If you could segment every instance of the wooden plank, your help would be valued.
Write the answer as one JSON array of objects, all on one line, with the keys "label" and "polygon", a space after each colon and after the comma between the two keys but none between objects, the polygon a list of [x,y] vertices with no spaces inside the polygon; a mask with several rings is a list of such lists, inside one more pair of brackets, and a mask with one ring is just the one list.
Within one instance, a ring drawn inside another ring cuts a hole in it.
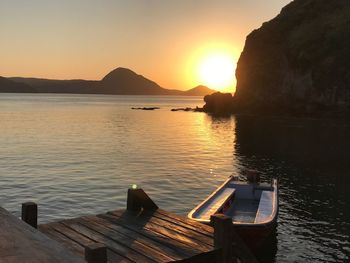
[{"label": "wooden plank", "polygon": [[107,214],[115,217],[111,220],[121,220],[122,224],[126,225],[129,224],[135,224],[144,229],[148,231],[152,231],[161,234],[169,239],[175,240],[186,245],[188,251],[192,251],[192,255],[212,250],[212,247],[208,245],[192,239],[174,230],[163,227],[153,223],[148,222],[148,218],[143,216],[139,217],[135,217],[131,212],[127,211],[121,211],[117,212],[115,211]]},{"label": "wooden plank", "polygon": [[166,228],[171,229],[188,237],[192,239],[208,245],[213,248],[213,239],[199,232],[193,230],[189,228],[184,227],[179,224],[174,224],[174,223],[167,220],[164,220],[160,218],[154,217],[153,214],[147,213],[149,212],[144,212],[144,215],[148,214],[149,217],[150,215],[149,223],[153,223]]},{"label": "wooden plank", "polygon": [[119,225],[132,231],[136,232],[140,235],[142,235],[159,243],[165,246],[172,247],[178,254],[180,256],[185,258],[193,256],[193,255],[201,252],[192,247],[177,240],[172,239],[158,232],[153,231],[152,229],[148,229],[147,226],[145,227],[141,224],[134,223],[132,224],[125,224],[125,221],[121,220],[116,217],[112,215],[106,214],[101,214],[97,216],[110,221],[115,225]]},{"label": "wooden plank", "polygon": [[[159,242],[154,241],[154,240],[143,235],[135,231],[133,231],[120,225],[114,224],[109,220],[101,218],[102,217],[93,216],[89,216],[91,217],[80,218],[83,220],[87,219],[88,221],[87,223],[93,222],[94,224],[98,224],[99,226],[103,226],[109,230],[110,231],[114,231],[129,237],[143,244],[152,248],[158,252],[168,256],[170,259],[174,260],[178,260],[184,258],[184,255],[179,255],[178,251],[169,246],[165,246],[165,245]],[[83,223],[83,221],[79,222]]]},{"label": "wooden plank", "polygon": [[166,262],[174,260],[167,255],[155,249],[148,245],[138,241],[137,239],[120,233],[112,230],[104,226],[98,222],[94,222],[93,217],[83,217],[79,218],[78,222],[88,228],[114,241],[122,245],[124,245],[133,249],[147,257],[148,257],[157,262]]},{"label": "wooden plank", "polygon": [[20,220],[4,209],[0,207],[0,258],[1,262],[12,263],[24,262],[29,263],[48,263],[46,262],[55,263],[85,263],[81,258],[77,256],[57,242],[49,238],[45,235]]},{"label": "wooden plank", "polygon": [[129,247],[116,242],[112,239],[90,229],[80,224],[79,224],[78,220],[74,219],[76,220],[66,220],[59,222],[61,223],[77,232],[78,232],[84,235],[97,242],[105,244],[108,248],[120,255],[133,261],[138,262],[155,262],[155,261],[145,256],[132,248],[132,243]]},{"label": "wooden plank", "polygon": [[[209,233],[205,230],[207,226],[201,223],[194,222],[196,223],[194,224],[188,224],[188,222],[183,218],[177,217],[179,218],[171,218],[157,211],[152,212],[144,211],[144,213],[148,213],[148,214],[153,216],[154,217],[168,222],[172,224],[174,224],[189,230],[198,233],[203,236],[203,235],[207,237],[207,240],[209,240],[213,239],[213,233]],[[205,226],[204,228],[201,226]],[[208,242],[211,243],[212,245],[212,242]]]},{"label": "wooden plank", "polygon": [[58,232],[77,243],[84,247],[88,246],[92,244],[97,243],[96,241],[64,225],[59,222],[55,222],[57,223],[50,223],[49,226],[51,228]]},{"label": "wooden plank", "polygon": [[57,241],[62,244],[71,251],[75,254],[83,258],[84,258],[84,247],[80,244],[51,228],[44,225],[39,225],[39,230],[52,239]]},{"label": "wooden plank", "polygon": [[[176,224],[174,224],[168,221],[162,220],[153,216],[153,214],[148,212],[139,213],[137,217],[132,218],[137,218],[137,221],[142,222],[151,223],[160,227],[167,229],[171,231],[172,234],[174,231],[176,236],[181,236],[178,238],[188,240],[192,243],[196,243],[199,248],[202,248],[203,252],[213,249],[213,239],[206,236],[190,229],[185,228]],[[131,215],[135,213],[120,211],[114,211],[110,213],[117,216],[122,216],[128,213]]]},{"label": "wooden plank", "polygon": [[177,215],[166,211],[162,209],[158,209],[155,211],[155,215],[161,215],[175,221],[180,222],[186,223],[187,225],[199,230],[204,234],[208,235],[211,237],[213,237],[214,230],[213,229],[211,226],[200,223],[189,219],[190,218],[179,216]]},{"label": "wooden plank", "polygon": [[[64,225],[59,222],[54,222],[56,223],[51,223],[44,226],[42,224],[40,227],[41,229],[46,228],[50,228],[67,237],[68,238],[84,247],[89,246],[95,243],[97,243],[98,242],[94,240]],[[119,254],[111,250],[107,250],[107,254],[108,258],[111,262],[133,262]]]}]

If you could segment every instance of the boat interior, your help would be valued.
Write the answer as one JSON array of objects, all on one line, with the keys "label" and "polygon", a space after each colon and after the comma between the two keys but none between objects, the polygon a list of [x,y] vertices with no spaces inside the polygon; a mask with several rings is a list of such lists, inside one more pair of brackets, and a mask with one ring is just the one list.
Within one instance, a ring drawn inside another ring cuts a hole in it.
[{"label": "boat interior", "polygon": [[195,211],[191,216],[196,219],[209,221],[211,215],[217,213],[223,213],[232,218],[234,223],[251,223],[253,224],[262,223],[268,220],[273,215],[274,201],[274,195],[275,189],[272,184],[263,183],[255,184],[257,183],[251,184],[243,183],[235,181],[230,181],[215,193]]}]

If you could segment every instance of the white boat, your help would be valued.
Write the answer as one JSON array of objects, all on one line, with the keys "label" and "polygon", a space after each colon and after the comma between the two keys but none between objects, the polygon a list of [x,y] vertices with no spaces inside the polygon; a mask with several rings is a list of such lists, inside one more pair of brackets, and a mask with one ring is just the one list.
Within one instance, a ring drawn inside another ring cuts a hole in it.
[{"label": "white boat", "polygon": [[232,218],[233,225],[238,233],[246,242],[250,247],[257,247],[265,238],[269,236],[276,226],[278,211],[278,184],[277,179],[272,179],[272,183],[260,183],[255,172],[248,175],[248,182],[237,181],[232,176],[206,199],[189,213],[188,217],[193,220],[207,224],[210,224],[210,219],[211,215],[219,213],[224,214]]}]

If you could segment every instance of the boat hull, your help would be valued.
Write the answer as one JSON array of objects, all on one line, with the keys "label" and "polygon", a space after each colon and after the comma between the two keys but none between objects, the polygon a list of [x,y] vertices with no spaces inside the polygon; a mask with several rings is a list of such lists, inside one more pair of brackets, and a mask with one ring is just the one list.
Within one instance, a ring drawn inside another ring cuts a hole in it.
[{"label": "boat hull", "polygon": [[269,241],[269,237],[275,233],[277,225],[277,220],[274,220],[270,222],[262,225],[253,225],[247,226],[234,224],[234,229],[237,233],[251,250],[256,251],[265,244],[268,239]]},{"label": "boat hull", "polygon": [[188,217],[193,220],[207,224],[210,224],[210,215],[220,213],[232,218],[233,227],[237,233],[250,249],[256,251],[263,246],[276,229],[277,223],[279,201],[278,203],[278,183],[277,179],[273,179],[271,185],[265,184],[252,184],[239,182],[229,179],[205,200],[190,212]]}]

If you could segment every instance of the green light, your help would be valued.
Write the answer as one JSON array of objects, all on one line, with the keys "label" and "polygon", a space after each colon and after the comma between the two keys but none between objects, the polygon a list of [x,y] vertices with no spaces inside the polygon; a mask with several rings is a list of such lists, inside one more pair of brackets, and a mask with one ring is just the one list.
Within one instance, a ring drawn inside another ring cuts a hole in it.
[{"label": "green light", "polygon": [[135,184],[133,184],[132,187],[132,189],[135,189],[133,190],[137,189],[137,185]]}]

